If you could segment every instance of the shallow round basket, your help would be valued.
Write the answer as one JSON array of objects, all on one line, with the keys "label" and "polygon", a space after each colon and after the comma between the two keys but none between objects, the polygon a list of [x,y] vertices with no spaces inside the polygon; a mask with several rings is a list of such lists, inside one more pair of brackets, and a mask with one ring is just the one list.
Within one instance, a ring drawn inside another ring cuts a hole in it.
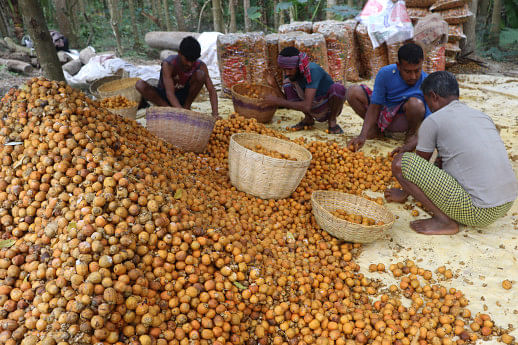
[{"label": "shallow round basket", "polygon": [[107,82],[98,87],[97,90],[100,98],[105,98],[113,96],[120,95],[125,97],[130,100],[135,102],[140,103],[142,97],[140,93],[136,90],[135,86],[137,82],[141,78],[123,78],[121,79],[115,80]]},{"label": "shallow round basket", "polygon": [[100,86],[108,82],[121,79],[121,76],[117,75],[113,76],[110,76],[95,80],[89,87],[89,92],[97,98],[99,98],[100,97],[98,91],[99,86]]},{"label": "shallow round basket", "polygon": [[180,108],[166,107],[151,107],[146,110],[146,127],[150,132],[185,151],[190,151],[200,153],[204,151],[207,145],[213,130],[216,119],[212,116],[207,115]]},{"label": "shallow round basket", "polygon": [[240,83],[234,85],[231,90],[233,104],[235,112],[246,118],[255,118],[258,122],[265,123],[270,122],[274,115],[277,108],[276,106],[261,106],[262,99],[248,97],[243,95],[247,89],[254,88],[260,95],[264,96],[269,94],[274,95],[275,91],[273,88],[267,85],[246,83]]},{"label": "shallow round basket", "polygon": [[[391,228],[394,222],[394,215],[383,206],[372,201],[358,196],[335,191],[318,190],[312,193],[311,199],[313,214],[318,225],[324,230],[335,237],[348,242],[359,243],[371,243],[381,238],[385,231]],[[347,212],[369,217],[373,219],[377,222],[382,221],[385,225],[378,225],[368,226],[352,223],[334,216],[331,212],[338,209],[341,209]]]},{"label": "shallow round basket", "polygon": [[[312,158],[311,153],[303,147],[292,142],[264,135],[252,133],[238,133],[231,136],[229,147],[229,174],[231,183],[239,190],[263,199],[280,199],[288,197],[296,189],[306,172]],[[268,150],[273,150],[294,157],[296,161],[274,158],[253,151],[245,147],[254,147],[258,144]]]},{"label": "shallow round basket", "polygon": [[129,119],[136,120],[136,116],[138,108],[138,105],[136,105],[131,107],[114,109],[115,108],[108,108],[106,109],[113,113]]}]

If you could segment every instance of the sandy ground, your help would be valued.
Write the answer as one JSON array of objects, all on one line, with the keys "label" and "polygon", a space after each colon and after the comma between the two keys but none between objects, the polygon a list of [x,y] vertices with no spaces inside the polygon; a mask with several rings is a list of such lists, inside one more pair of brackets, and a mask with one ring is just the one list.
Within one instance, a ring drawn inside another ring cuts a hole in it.
[{"label": "sandy ground", "polygon": [[[509,334],[518,337],[518,202],[514,204],[507,216],[486,228],[476,228],[462,227],[458,234],[451,236],[426,236],[415,233],[409,226],[409,222],[414,219],[428,217],[425,211],[416,207],[414,201],[406,202],[418,210],[421,216],[413,217],[410,210],[399,204],[387,204],[387,206],[398,218],[393,227],[381,241],[364,246],[361,256],[357,260],[366,276],[383,281],[388,286],[397,282],[390,273],[368,273],[368,265],[374,263],[384,263],[386,267],[393,263],[409,259],[414,260],[420,267],[434,271],[441,266],[445,266],[453,271],[454,278],[440,282],[447,287],[454,287],[464,292],[470,301],[470,307],[473,313],[481,312],[490,313],[498,326],[505,328],[517,328]],[[471,106],[483,111],[492,117],[499,130],[507,148],[515,171],[518,175],[518,118],[516,114],[518,107],[518,78],[477,75],[457,75],[461,86],[461,100]],[[294,138],[301,135],[313,140],[333,140],[345,145],[346,141],[358,134],[361,128],[361,121],[346,104],[338,121],[346,133],[340,136],[325,134],[326,124],[318,124],[312,131],[286,132],[287,136]],[[276,129],[283,130],[301,119],[301,114],[294,111],[278,110],[270,126]],[[372,154],[386,154],[398,145],[398,141],[390,139],[368,141],[363,150]],[[230,100],[220,100],[220,114],[226,116],[234,110]],[[194,110],[210,113],[210,104],[206,102],[193,104]],[[501,283],[507,278],[514,283],[512,289],[504,290]],[[483,343],[497,343],[497,338]],[[368,193],[374,195],[382,195],[378,193]]]}]

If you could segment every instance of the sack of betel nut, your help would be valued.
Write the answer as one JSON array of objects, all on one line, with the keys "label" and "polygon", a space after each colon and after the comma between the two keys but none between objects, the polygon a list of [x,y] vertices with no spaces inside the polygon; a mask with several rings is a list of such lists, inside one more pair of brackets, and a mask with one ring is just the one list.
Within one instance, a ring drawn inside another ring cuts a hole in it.
[{"label": "sack of betel nut", "polygon": [[439,44],[431,49],[425,53],[425,57],[423,65],[423,71],[429,74],[437,71],[441,71],[445,70],[445,44]]},{"label": "sack of betel nut", "polygon": [[248,48],[248,43],[245,36],[242,34],[227,34],[225,35],[219,35],[217,39],[217,47],[218,63],[220,71],[222,91],[222,96],[230,98],[232,86],[238,83],[244,82],[249,80],[248,69],[247,71]]},{"label": "sack of betel nut", "polygon": [[332,25],[336,24],[343,23],[343,22],[335,20],[323,20],[325,21],[321,21],[313,23],[312,32],[315,33],[322,33],[321,30],[322,29],[330,27]]},{"label": "sack of betel nut", "polygon": [[310,61],[315,63],[319,65],[327,72],[329,72],[326,43],[323,35],[319,33],[314,33],[301,36],[297,38],[295,47],[300,51],[306,53]]},{"label": "sack of betel nut", "polygon": [[327,57],[330,75],[335,82],[341,82],[344,86],[346,80],[345,75],[347,60],[347,50],[350,43],[348,40],[345,24],[338,22],[336,23],[323,25],[318,28],[319,32],[324,36],[327,50]]},{"label": "sack of betel nut", "polygon": [[465,23],[468,19],[469,17],[473,15],[470,11],[468,6],[467,4],[463,5],[463,6],[455,8],[444,10],[437,11],[436,13],[439,13],[448,24],[452,25]]},{"label": "sack of betel nut", "polygon": [[374,49],[370,38],[366,26],[360,23],[356,29],[356,36],[359,43],[360,51],[360,60],[364,70],[364,76],[369,79],[376,76],[380,69],[388,64],[388,58],[387,47],[385,43]]},{"label": "sack of betel nut", "polygon": [[274,73],[274,77],[276,81],[278,86],[282,86],[282,70],[278,66],[277,60],[279,52],[279,42],[280,34],[272,33],[274,34],[269,34],[265,36],[267,49],[267,60],[268,70]]},{"label": "sack of betel nut", "polygon": [[462,24],[452,25],[454,24],[448,26],[448,41],[452,42],[456,41],[460,41],[467,38],[463,31],[463,26]]},{"label": "sack of betel nut", "polygon": [[441,10],[445,10],[455,8],[461,7],[469,2],[470,1],[464,0],[437,0],[431,7],[430,5],[430,10],[433,12]]},{"label": "sack of betel nut", "polygon": [[427,15],[431,14],[431,11],[427,8],[407,7],[407,12],[414,25],[422,18],[426,17]]},{"label": "sack of betel nut", "polygon": [[408,10],[409,7],[414,8],[428,8],[436,2],[436,0],[406,0],[405,3]]},{"label": "sack of betel nut", "polygon": [[218,63],[220,71],[222,87],[222,97],[231,97],[231,87],[238,83],[245,82],[263,83],[267,67],[267,59],[266,42],[264,33],[260,32],[254,32],[243,34],[230,34],[218,36],[217,43]]},{"label": "sack of betel nut", "polygon": [[349,43],[346,49],[346,58],[345,77],[347,81],[355,82],[360,80],[360,75],[363,74],[362,70],[362,66],[360,62],[360,51],[358,42],[356,36],[356,28],[358,23],[355,19],[351,19],[344,22],[344,26],[346,31],[346,39]]},{"label": "sack of betel nut", "polygon": [[248,48],[249,53],[247,62],[250,73],[249,72],[250,77],[249,82],[255,83],[264,84],[267,71],[268,67],[268,61],[266,41],[265,36],[263,32],[252,32],[247,34],[249,43]]},{"label": "sack of betel nut", "polygon": [[290,32],[299,31],[308,33],[312,33],[312,30],[313,26],[312,22],[307,21],[303,21],[299,22],[296,21],[289,24],[284,24],[279,26],[279,28],[278,32],[282,34]]}]

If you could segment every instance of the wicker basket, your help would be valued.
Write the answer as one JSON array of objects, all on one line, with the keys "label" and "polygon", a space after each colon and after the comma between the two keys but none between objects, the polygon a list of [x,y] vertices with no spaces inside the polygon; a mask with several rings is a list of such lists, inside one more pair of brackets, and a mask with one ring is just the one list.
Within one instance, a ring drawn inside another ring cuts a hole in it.
[{"label": "wicker basket", "polygon": [[[229,172],[231,184],[239,190],[263,199],[279,199],[288,197],[296,189],[306,172],[312,158],[311,152],[292,142],[264,135],[252,133],[238,133],[233,135],[230,140],[228,162],[229,160]],[[273,158],[253,151],[245,147],[253,147],[258,144],[268,150],[274,150],[298,159],[295,161]]]},{"label": "wicker basket", "polygon": [[166,107],[151,107],[146,110],[146,127],[150,132],[185,151],[192,151],[198,153],[203,152],[207,145],[215,124],[216,118],[211,116],[180,108]]},{"label": "wicker basket", "polygon": [[122,77],[118,75],[113,75],[115,76],[109,76],[96,80],[91,84],[90,83],[89,89],[90,93],[97,98],[100,98],[98,91],[98,88],[105,83],[121,79]]},{"label": "wicker basket", "polygon": [[136,120],[136,116],[138,108],[138,104],[134,106],[125,108],[118,108],[116,109],[112,108],[108,108],[106,109],[113,113],[129,119]]},{"label": "wicker basket", "polygon": [[255,118],[258,122],[265,123],[270,122],[277,108],[276,106],[269,106],[265,107],[260,105],[262,99],[248,97],[243,95],[246,88],[254,88],[260,96],[274,95],[275,91],[272,87],[261,84],[240,83],[233,86],[231,90],[232,96],[232,101],[234,106],[235,112],[246,118]]},{"label": "wicker basket", "polygon": [[[312,193],[311,200],[313,210],[313,214],[318,225],[330,234],[345,241],[357,243],[368,243],[376,241],[383,235],[385,231],[391,228],[394,222],[394,216],[385,207],[367,199],[353,195],[335,191],[329,191],[319,190]],[[337,209],[342,209],[348,212],[367,216],[375,220],[384,222],[384,225],[378,225],[368,226],[352,223],[334,216],[331,212]]]},{"label": "wicker basket", "polygon": [[124,78],[116,80],[105,83],[97,88],[98,93],[100,98],[105,98],[117,95],[120,95],[125,97],[131,101],[136,101],[134,102],[140,103],[142,97],[140,93],[136,90],[135,86],[137,82],[141,78]]}]

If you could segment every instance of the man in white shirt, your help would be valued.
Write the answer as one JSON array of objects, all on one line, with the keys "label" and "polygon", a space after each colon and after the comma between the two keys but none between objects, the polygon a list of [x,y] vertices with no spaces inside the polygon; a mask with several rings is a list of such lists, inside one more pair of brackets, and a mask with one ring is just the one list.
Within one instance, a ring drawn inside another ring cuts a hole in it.
[{"label": "man in white shirt", "polygon": [[[445,71],[431,73],[423,82],[421,87],[426,103],[434,114],[424,120],[419,130],[416,153],[406,153],[398,155],[394,158],[392,169],[394,175],[401,185],[403,189],[390,189],[385,192],[387,201],[404,202],[409,194],[422,203],[433,214],[432,218],[414,221],[409,224],[415,231],[425,234],[454,234],[458,232],[458,223],[470,226],[486,226],[507,213],[517,196],[517,181],[505,147],[494,124],[489,116],[460,102],[458,84],[453,74]],[[442,170],[428,161],[436,148],[442,164]]]}]

